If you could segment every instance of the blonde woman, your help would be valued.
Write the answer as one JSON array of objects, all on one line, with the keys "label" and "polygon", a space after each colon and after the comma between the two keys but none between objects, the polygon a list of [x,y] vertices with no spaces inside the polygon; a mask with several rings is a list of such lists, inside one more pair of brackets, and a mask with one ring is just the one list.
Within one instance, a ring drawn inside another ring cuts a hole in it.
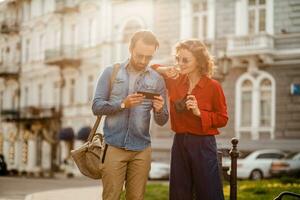
[{"label": "blonde woman", "polygon": [[191,39],[180,42],[176,45],[176,66],[170,66],[166,67],[158,65],[151,66],[157,71],[164,76],[169,95],[171,124],[172,129],[175,133],[171,154],[170,196],[170,200],[189,200],[193,199],[210,200],[223,200],[224,196],[218,167],[216,142],[215,135],[219,134],[218,128],[224,127],[228,120],[226,101],[221,87],[219,83],[211,78],[214,65],[212,58],[204,44],[198,40]]}]

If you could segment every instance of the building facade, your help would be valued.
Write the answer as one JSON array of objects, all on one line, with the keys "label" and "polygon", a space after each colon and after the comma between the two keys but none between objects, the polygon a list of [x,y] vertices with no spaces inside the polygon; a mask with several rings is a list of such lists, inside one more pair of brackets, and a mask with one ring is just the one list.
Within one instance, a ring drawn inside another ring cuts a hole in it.
[{"label": "building facade", "polygon": [[[251,150],[262,148],[280,148],[286,150],[299,151],[300,131],[300,96],[290,91],[291,86],[297,86],[300,82],[300,2],[296,0],[281,1],[277,0],[98,0],[6,0],[0,4],[0,107],[1,111],[0,140],[0,153],[4,154],[10,169],[35,173],[49,171],[60,165],[68,156],[68,148],[72,148],[67,138],[61,137],[62,141],[58,143],[59,134],[68,128],[71,140],[76,138],[81,129],[92,125],[95,119],[91,111],[91,103],[97,79],[105,67],[115,62],[120,62],[128,57],[128,43],[132,34],[138,29],[149,29],[156,33],[160,42],[160,47],[152,63],[172,64],[174,44],[184,38],[199,38],[205,42],[214,56],[217,67],[215,78],[221,82],[225,92],[230,120],[217,139],[220,149],[229,147],[231,137],[240,138],[240,149]],[[168,158],[172,139],[172,133],[168,126],[160,127],[153,124],[151,130],[153,140],[154,158]]]}]

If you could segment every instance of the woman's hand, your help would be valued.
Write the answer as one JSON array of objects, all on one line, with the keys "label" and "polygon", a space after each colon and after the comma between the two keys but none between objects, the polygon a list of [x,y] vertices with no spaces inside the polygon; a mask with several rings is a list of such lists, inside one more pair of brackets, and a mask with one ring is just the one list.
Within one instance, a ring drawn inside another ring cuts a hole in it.
[{"label": "woman's hand", "polygon": [[201,114],[200,109],[199,109],[197,100],[195,96],[193,95],[188,95],[187,98],[186,105],[187,109],[192,111],[194,115],[195,115],[199,117],[201,116]]},{"label": "woman's hand", "polygon": [[161,66],[157,68],[157,71],[162,74],[166,75],[167,77],[172,79],[176,79],[178,78],[180,73],[179,69],[174,66]]}]

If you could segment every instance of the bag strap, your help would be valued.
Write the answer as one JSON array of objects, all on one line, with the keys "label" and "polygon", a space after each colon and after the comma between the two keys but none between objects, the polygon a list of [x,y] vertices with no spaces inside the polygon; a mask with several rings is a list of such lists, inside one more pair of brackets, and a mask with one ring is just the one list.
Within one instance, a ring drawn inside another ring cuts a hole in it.
[{"label": "bag strap", "polygon": [[[94,124],[92,129],[90,133],[87,141],[91,142],[96,132],[100,122],[102,118],[102,115],[98,115],[100,116],[97,116],[96,122]],[[114,81],[116,77],[120,67],[120,63],[116,63],[115,65],[114,63],[113,69],[110,80],[110,92],[111,92],[113,84]]]}]

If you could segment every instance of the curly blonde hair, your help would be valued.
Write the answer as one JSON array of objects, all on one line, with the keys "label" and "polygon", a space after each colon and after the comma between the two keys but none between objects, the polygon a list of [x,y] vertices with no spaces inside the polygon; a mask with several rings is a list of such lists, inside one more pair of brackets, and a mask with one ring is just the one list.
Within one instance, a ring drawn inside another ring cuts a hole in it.
[{"label": "curly blonde hair", "polygon": [[205,75],[211,78],[214,72],[215,64],[214,66],[214,61],[212,56],[209,52],[205,44],[199,40],[197,39],[189,39],[187,40],[182,41],[178,43],[177,43],[175,47],[176,52],[177,54],[179,50],[184,49],[185,49],[191,52],[196,59],[197,63],[198,63],[199,71],[201,75]]}]

